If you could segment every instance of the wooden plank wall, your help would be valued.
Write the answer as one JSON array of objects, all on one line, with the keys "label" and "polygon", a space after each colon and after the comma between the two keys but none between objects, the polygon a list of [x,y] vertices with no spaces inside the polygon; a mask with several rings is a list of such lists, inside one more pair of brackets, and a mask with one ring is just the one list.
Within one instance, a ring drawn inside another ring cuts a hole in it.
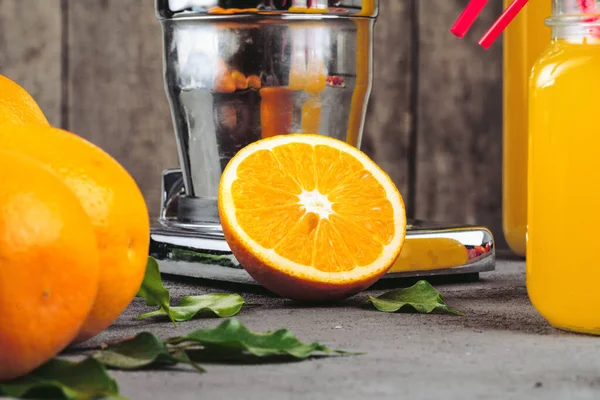
[{"label": "wooden plank wall", "polygon": [[[375,77],[362,148],[387,171],[397,184],[406,201],[409,215],[424,219],[482,224],[492,228],[500,247],[504,247],[501,228],[501,42],[486,52],[475,42],[501,11],[501,1],[491,2],[465,41],[450,36],[449,28],[468,0],[380,0],[380,14],[375,31]],[[145,196],[152,214],[158,214],[161,169],[177,166],[176,146],[162,80],[162,38],[151,0],[0,0],[0,73],[18,81],[36,98],[52,123],[81,135],[102,147],[120,161],[134,176]]]}]

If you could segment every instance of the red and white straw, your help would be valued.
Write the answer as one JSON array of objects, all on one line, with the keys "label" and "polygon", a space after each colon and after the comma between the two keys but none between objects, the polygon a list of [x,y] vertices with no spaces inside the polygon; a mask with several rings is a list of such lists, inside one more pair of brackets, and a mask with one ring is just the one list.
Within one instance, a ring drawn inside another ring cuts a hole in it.
[{"label": "red and white straw", "polygon": [[[512,21],[527,4],[529,0],[514,0],[503,12],[495,22],[481,38],[479,44],[485,49],[489,49],[490,47]],[[487,3],[487,0],[471,0],[451,28],[451,32],[456,36],[461,38],[464,37]],[[589,14],[594,16],[584,19],[585,22],[597,22],[600,18],[596,5],[596,0],[577,0],[580,9],[583,14]],[[590,32],[597,38],[600,38],[600,27],[590,28]],[[535,0],[538,1],[550,1],[548,0]]]}]

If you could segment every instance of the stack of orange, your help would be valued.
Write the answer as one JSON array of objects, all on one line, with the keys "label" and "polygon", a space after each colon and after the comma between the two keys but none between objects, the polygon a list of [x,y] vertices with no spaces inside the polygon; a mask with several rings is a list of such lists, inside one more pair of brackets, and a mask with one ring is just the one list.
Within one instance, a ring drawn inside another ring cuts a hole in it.
[{"label": "stack of orange", "polygon": [[[4,173],[0,194],[0,309],[3,313],[0,330],[0,381],[27,374],[73,342],[89,339],[110,325],[133,299],[143,279],[149,246],[149,219],[144,200],[133,179],[119,163],[99,148],[74,134],[50,126],[35,102],[21,87],[0,76],[0,168]],[[245,147],[232,158],[222,175],[219,191],[219,211],[225,237],[234,254],[248,272],[262,285],[283,296],[297,300],[320,301],[343,299],[370,286],[390,269],[399,255],[405,240],[406,220],[403,199],[391,179],[360,150],[344,142],[323,135],[287,134],[264,139]]]},{"label": "stack of orange", "polygon": [[147,260],[149,241],[149,219],[145,202],[134,180],[118,162],[98,147],[74,134],[52,127],[35,101],[22,87],[5,77],[0,76],[0,169],[3,173],[0,189],[0,308],[2,315],[0,332],[0,381],[14,378],[28,373],[61,351],[71,343],[87,340],[111,325],[133,299],[141,284]]},{"label": "stack of orange", "polygon": [[219,59],[216,66],[213,78],[213,91],[220,93],[232,93],[238,90],[245,90],[249,88],[256,89],[256,90],[261,88],[261,79],[256,75],[251,75],[247,76],[235,68],[233,71],[222,59]]}]

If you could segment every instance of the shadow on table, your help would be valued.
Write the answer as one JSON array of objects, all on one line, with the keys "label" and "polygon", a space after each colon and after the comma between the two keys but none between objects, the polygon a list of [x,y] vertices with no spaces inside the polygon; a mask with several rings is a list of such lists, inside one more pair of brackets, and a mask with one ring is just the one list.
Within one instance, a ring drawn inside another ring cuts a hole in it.
[{"label": "shadow on table", "polygon": [[472,290],[454,291],[444,294],[448,304],[466,313],[468,317],[448,319],[447,324],[472,330],[477,333],[482,333],[492,331],[501,331],[539,335],[545,335],[558,334],[557,330],[553,328],[540,316],[530,302],[526,288],[522,286],[516,287],[476,288]]}]

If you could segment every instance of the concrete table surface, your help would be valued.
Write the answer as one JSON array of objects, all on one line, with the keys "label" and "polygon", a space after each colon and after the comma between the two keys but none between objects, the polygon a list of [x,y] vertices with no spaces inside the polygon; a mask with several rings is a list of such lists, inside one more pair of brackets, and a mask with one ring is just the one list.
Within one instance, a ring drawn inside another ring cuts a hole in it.
[{"label": "concrete table surface", "polygon": [[[168,371],[111,372],[119,382],[122,393],[132,399],[329,399],[596,399],[600,398],[600,338],[561,332],[550,327],[536,312],[528,300],[525,284],[524,261],[500,259],[496,271],[482,274],[479,282],[436,284],[449,304],[467,313],[467,317],[448,315],[391,314],[378,312],[363,305],[366,292],[333,306],[309,307],[278,298],[256,290],[249,292],[240,287],[228,288],[240,294],[249,302],[261,305],[243,309],[237,317],[249,328],[260,332],[282,328],[290,329],[303,341],[319,341],[331,347],[367,353],[359,356],[323,358],[294,363],[243,366],[206,364],[207,373],[200,375],[187,369]],[[135,321],[135,316],[148,308],[137,298],[132,305],[112,327],[87,344],[104,342],[128,336],[146,330],[165,338],[221,323],[219,319],[199,319],[179,324],[177,329],[163,320]],[[222,291],[227,287],[195,281],[166,280],[165,284],[177,300],[180,296]],[[367,292],[376,295],[385,291],[378,288]]]}]

